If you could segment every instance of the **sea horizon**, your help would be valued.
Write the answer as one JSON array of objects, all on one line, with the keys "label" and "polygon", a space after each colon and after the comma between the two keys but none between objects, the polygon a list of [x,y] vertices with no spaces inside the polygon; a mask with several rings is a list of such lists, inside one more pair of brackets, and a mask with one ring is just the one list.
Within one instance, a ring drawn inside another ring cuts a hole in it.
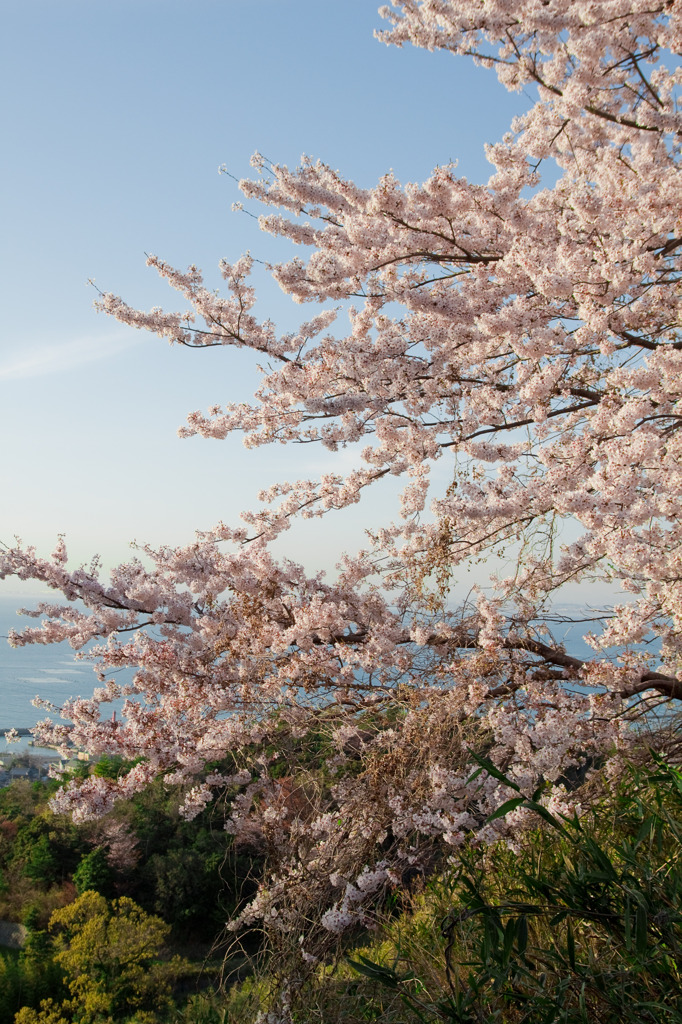
[{"label": "sea horizon", "polygon": [[[35,608],[45,597],[22,597],[2,595],[0,599],[0,746],[4,740],[4,732],[12,728],[29,729],[48,716],[60,721],[59,716],[49,715],[45,709],[33,706],[31,702],[37,696],[59,706],[72,697],[90,696],[98,682],[91,664],[86,661],[76,659],[76,653],[67,642],[56,644],[31,644],[13,649],[6,640],[9,630],[38,625],[39,620],[18,616],[16,612],[19,607]],[[111,709],[118,708],[122,701],[111,704]]]}]

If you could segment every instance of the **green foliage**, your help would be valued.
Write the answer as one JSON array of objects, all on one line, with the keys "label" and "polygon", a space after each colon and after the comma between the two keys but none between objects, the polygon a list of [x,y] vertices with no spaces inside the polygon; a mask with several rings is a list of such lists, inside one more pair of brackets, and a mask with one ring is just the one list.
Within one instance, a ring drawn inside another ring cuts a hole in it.
[{"label": "green foliage", "polygon": [[83,1020],[114,1012],[146,1005],[150,998],[163,1002],[168,995],[168,983],[165,970],[159,971],[156,961],[170,931],[169,926],[158,918],[148,915],[131,900],[123,897],[110,903],[99,893],[87,891],[72,903],[52,915],[49,928],[57,934],[55,959],[66,971],[72,995],[82,1009]]},{"label": "green foliage", "polygon": [[[682,1018],[682,771],[656,756],[647,768],[634,768],[577,821],[552,814],[538,802],[516,792],[499,815],[523,805],[539,814],[541,828],[522,837],[520,851],[503,846],[463,850],[448,871],[427,881],[421,894],[397,893],[375,942],[351,953],[349,965],[332,972],[321,970],[292,1011],[295,1023],[449,1021],[453,1024],[673,1024]],[[91,848],[96,833],[47,814],[34,792],[23,786],[17,798],[6,797],[0,818],[0,869],[13,887],[22,877],[28,885],[23,917],[32,930],[22,955],[0,954],[0,1022],[23,1024],[123,1024],[225,1024],[253,1022],[274,984],[266,972],[232,987],[226,995],[196,994],[181,1011],[173,1007],[173,977],[189,968],[161,960],[158,950],[170,939],[169,921],[178,936],[216,934],[237,902],[254,863],[248,856],[242,864],[209,809],[190,823],[177,814],[179,794],[159,784],[116,811],[137,840],[141,858],[136,868],[110,872],[105,847]],[[301,757],[300,772],[315,774],[328,754],[322,734],[280,756],[287,775]],[[72,876],[81,897],[52,915],[52,935],[39,929],[56,880]],[[111,884],[140,898],[109,901],[105,898]],[[493,767],[479,757],[481,769]]]},{"label": "green foliage", "polygon": [[[102,833],[92,824],[77,826],[67,818],[53,815],[47,807],[49,788],[32,786],[21,780],[0,791],[0,918],[23,920],[28,907],[40,907],[41,925],[46,927],[51,911],[74,897],[71,882],[79,895],[90,889],[109,895],[128,894],[149,913],[158,914],[174,926],[180,939],[210,943],[239,904],[254,893],[258,859],[233,849],[233,840],[222,827],[222,816],[214,825],[211,808],[189,823],[177,813],[182,794],[160,782],[148,792],[119,805],[112,816],[136,851],[129,861],[110,863],[106,822]],[[92,771],[108,774],[126,773],[134,762],[112,757],[102,759]]]},{"label": "green foliage", "polygon": [[[241,886],[254,867],[250,858],[236,856],[220,819],[214,826],[209,811],[188,823],[177,813],[181,793],[160,784],[136,800],[120,804],[109,825],[74,825],[69,819],[53,815],[47,807],[49,788],[30,786],[23,779],[0,791],[0,918],[22,921],[29,929],[28,941],[20,956],[9,950],[0,954],[0,1024],[10,1024],[22,1008],[24,1024],[58,1019],[85,1021],[88,1014],[127,1022],[133,1013],[135,1024],[149,1024],[150,1019],[171,1010],[171,991],[179,965],[156,960],[153,969],[145,970],[156,986],[153,995],[112,993],[114,1001],[107,1004],[110,979],[101,974],[100,982],[108,994],[93,992],[92,978],[81,982],[89,989],[87,1012],[82,999],[67,988],[66,981],[74,981],[60,961],[62,937],[57,939],[58,949],[46,929],[51,913],[89,890],[106,898],[116,892],[132,896],[147,919],[157,921],[159,912],[175,929],[175,936],[203,961],[208,947],[200,942],[213,941],[240,898]],[[109,866],[109,838],[129,835],[138,857]],[[127,771],[131,763],[112,758],[105,771]],[[169,942],[169,925],[159,922],[165,934]]]},{"label": "green foliage", "polygon": [[4,1024],[13,1020],[15,1014],[23,1007],[36,1008],[41,1001],[52,995],[63,996],[67,994],[62,982],[62,972],[51,959],[51,943],[45,932],[30,932],[26,945],[20,952],[7,950],[0,952],[0,1021]]},{"label": "green foliage", "polygon": [[93,766],[91,773],[97,776],[113,779],[119,778],[120,776],[128,774],[133,767],[144,759],[141,756],[134,759],[125,759],[120,755],[113,755],[103,754]]},{"label": "green foliage", "polygon": [[110,902],[98,893],[89,890],[69,905],[53,913],[49,928],[54,936],[51,952],[52,963],[62,971],[69,995],[58,1002],[51,998],[42,1000],[39,1009],[25,1007],[16,1018],[17,1024],[93,1024],[117,1020],[126,1020],[135,1013],[138,1024],[151,1024],[172,1010],[171,987],[176,977],[189,967],[177,957],[168,962],[158,959],[171,930],[163,921],[146,913],[126,896]]},{"label": "green foliage", "polygon": [[215,887],[219,866],[215,861],[208,864],[196,850],[171,849],[166,855],[156,854],[149,860],[148,875],[153,879],[154,901],[154,910],[173,925],[180,925],[187,922],[196,925],[206,918],[213,919],[217,904]]},{"label": "green foliage", "polygon": [[[614,797],[580,819],[552,815],[544,807],[538,811],[546,824],[518,854],[501,845],[488,852],[472,849],[462,852],[457,868],[444,883],[452,905],[442,925],[444,971],[439,992],[436,979],[399,967],[407,958],[399,947],[390,965],[360,953],[350,961],[358,973],[396,991],[418,1019],[468,1024],[497,1021],[517,1024],[638,1024],[682,1021],[682,771],[654,755],[653,768],[632,769]],[[511,803],[538,810],[533,801],[515,798]]]},{"label": "green foliage", "polygon": [[122,774],[123,758],[119,755],[105,755],[101,756],[92,768],[92,772],[95,776],[113,779],[117,779]]},{"label": "green foliage", "polygon": [[73,883],[79,896],[89,890],[105,895],[109,894],[112,881],[112,873],[108,863],[105,850],[99,847],[84,855],[73,875]]},{"label": "green foliage", "polygon": [[180,794],[159,782],[137,796],[127,806],[130,826],[137,839],[144,858],[130,881],[129,893],[147,911],[158,914],[171,923],[183,936],[212,941],[238,906],[254,893],[259,865],[258,857],[235,851],[232,837],[223,829],[224,809],[209,808],[190,822],[179,816]]},{"label": "green foliage", "polygon": [[230,1019],[225,1002],[214,995],[201,994],[191,997],[184,1009],[176,1018],[173,1024],[230,1024]]},{"label": "green foliage", "polygon": [[0,816],[9,820],[27,818],[35,812],[35,807],[44,802],[44,797],[26,779],[14,781],[11,785],[0,789]]},{"label": "green foliage", "polygon": [[72,872],[80,859],[85,844],[82,836],[71,821],[53,816],[49,811],[44,810],[34,816],[18,819],[16,836],[7,863],[21,864],[25,875],[43,887],[62,880]]},{"label": "green foliage", "polygon": [[[13,1015],[22,1005],[20,998],[24,987],[22,973],[19,968],[18,958],[3,950],[0,954],[0,1021],[10,1021]],[[29,998],[25,1001],[30,1002],[30,992]]]},{"label": "green foliage", "polygon": [[16,1015],[14,1019],[15,1024],[70,1024],[69,1018],[64,1016],[65,1010],[65,1003],[58,1004],[52,998],[41,1001],[39,1010],[25,1005]]},{"label": "green foliage", "polygon": [[26,875],[35,881],[47,884],[56,880],[59,872],[59,861],[47,835],[41,835],[30,847],[27,853],[24,869]]},{"label": "green foliage", "polygon": [[87,761],[79,761],[68,769],[72,778],[87,778],[90,773],[90,769],[88,765]]},{"label": "green foliage", "polygon": [[22,922],[26,928],[31,930],[39,928],[40,910],[39,903],[35,902],[26,905],[22,917]]}]

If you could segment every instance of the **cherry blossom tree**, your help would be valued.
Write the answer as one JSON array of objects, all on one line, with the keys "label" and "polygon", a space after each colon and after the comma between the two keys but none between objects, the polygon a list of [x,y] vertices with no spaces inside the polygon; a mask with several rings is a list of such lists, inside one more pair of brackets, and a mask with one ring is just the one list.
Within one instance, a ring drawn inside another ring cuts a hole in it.
[{"label": "cherry blossom tree", "polygon": [[[301,939],[301,962],[314,962],[344,927],[371,919],[373,900],[427,865],[435,849],[514,836],[528,810],[484,822],[511,794],[496,767],[528,794],[543,780],[558,783],[589,756],[614,763],[628,739],[628,723],[654,703],[682,699],[682,521],[682,410],[680,112],[682,18],[672,0],[394,0],[381,40],[447,50],[494,70],[505,88],[532,92],[532,106],[487,153],[493,171],[486,184],[472,185],[450,166],[436,168],[426,183],[402,186],[390,173],[366,190],[311,159],[293,171],[255,156],[256,179],[240,182],[246,202],[266,205],[259,227],[301,247],[302,255],[269,269],[296,302],[315,304],[314,316],[289,335],[256,318],[249,256],[221,265],[226,294],[207,289],[196,266],[182,272],[151,256],[147,262],[178,292],[184,310],[140,312],[110,293],[100,296],[99,308],[121,321],[187,347],[232,346],[250,349],[264,369],[253,401],[191,413],[181,434],[223,438],[241,430],[246,446],[307,443],[359,452],[355,470],[275,485],[238,526],[219,524],[181,549],[141,547],[138,557],[103,579],[97,564],[70,569],[63,540],[49,559],[19,544],[1,554],[0,575],[43,581],[66,599],[31,612],[42,622],[11,637],[14,644],[68,642],[96,665],[100,688],[61,709],[70,726],[43,723],[38,735],[137,760],[131,772],[113,780],[93,775],[60,791],[55,805],[78,816],[99,815],[158,776],[186,788],[186,814],[197,813],[218,791],[231,793],[227,829],[269,854],[271,869],[239,923],[264,919],[272,933]],[[342,528],[342,511],[388,474],[405,479],[400,508],[359,554],[346,555],[333,581],[274,556],[270,547],[296,519],[329,516],[330,529]],[[552,605],[565,583],[609,581],[631,596],[609,611],[587,661],[568,653],[552,636]],[[453,611],[447,591],[459,568],[502,552],[513,567]],[[294,758],[314,733],[328,743],[324,781]],[[573,799],[559,783],[545,799],[559,811]],[[117,723],[101,707],[122,696],[127,700]],[[439,493],[428,474],[437,461],[449,484]],[[134,669],[130,685],[116,684],[116,668]]]}]

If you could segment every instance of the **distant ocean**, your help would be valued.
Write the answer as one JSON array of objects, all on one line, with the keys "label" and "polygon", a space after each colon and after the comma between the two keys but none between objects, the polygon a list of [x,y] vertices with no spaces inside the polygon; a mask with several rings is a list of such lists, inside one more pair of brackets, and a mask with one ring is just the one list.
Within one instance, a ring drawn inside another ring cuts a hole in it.
[{"label": "distant ocean", "polygon": [[34,608],[39,602],[20,598],[1,597],[0,602],[0,729],[30,727],[45,716],[45,712],[32,706],[31,701],[37,694],[59,705],[67,698],[84,693],[96,683],[90,666],[74,661],[74,652],[67,643],[56,645],[30,645],[20,648],[11,648],[6,639],[10,629],[20,629],[37,625],[39,620],[17,616],[16,611],[22,604]]},{"label": "distant ocean", "polygon": [[[66,643],[45,645],[33,644],[18,648],[11,648],[6,639],[10,629],[21,629],[38,625],[40,620],[16,615],[18,607],[36,607],[40,600],[2,596],[0,600],[0,749],[4,749],[4,731],[10,728],[29,728],[47,716],[44,709],[34,707],[31,702],[34,697],[39,696],[59,706],[70,697],[89,696],[98,683],[91,664],[76,660],[74,650]],[[20,749],[26,745],[26,740],[11,749]]]}]

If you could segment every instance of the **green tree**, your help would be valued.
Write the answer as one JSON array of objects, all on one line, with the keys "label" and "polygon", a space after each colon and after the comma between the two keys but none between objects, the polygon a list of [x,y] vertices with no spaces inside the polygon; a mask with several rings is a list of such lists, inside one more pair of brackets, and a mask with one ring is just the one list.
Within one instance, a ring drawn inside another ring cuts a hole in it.
[{"label": "green tree", "polygon": [[120,755],[111,755],[104,754],[100,758],[94,765],[92,769],[92,774],[101,777],[116,779],[122,773],[123,759]]},{"label": "green tree", "polygon": [[50,929],[55,937],[55,960],[66,972],[71,999],[62,1006],[79,1024],[85,1024],[128,1015],[137,1010],[147,1009],[162,1012],[171,1006],[171,981],[187,965],[177,957],[169,962],[160,962],[159,956],[171,928],[158,917],[148,914],[127,897],[111,901],[95,891],[86,891],[71,904],[54,912],[50,920]]},{"label": "green tree", "polygon": [[29,932],[26,943],[20,953],[9,950],[0,952],[0,1022],[4,1024],[13,1020],[15,1013],[24,1007],[29,1008],[37,1007],[39,1003],[50,997],[62,998],[67,994],[62,981],[62,970],[53,962],[51,944],[47,932],[41,931]]},{"label": "green tree", "polygon": [[99,847],[83,856],[73,876],[73,880],[77,893],[81,895],[89,890],[105,895],[109,893],[111,884],[112,874],[104,849]]},{"label": "green tree", "polygon": [[23,1007],[15,1016],[14,1020],[15,1024],[70,1024],[68,1017],[64,1016],[64,1004],[59,1004],[51,999],[41,1001],[40,1011],[28,1006]]},{"label": "green tree", "polygon": [[42,835],[28,848],[24,871],[27,876],[37,882],[48,884],[55,881],[59,873],[60,865],[56,852],[47,835]]},{"label": "green tree", "polygon": [[85,842],[82,834],[73,823],[67,819],[55,816],[44,809],[20,824],[10,849],[8,859],[20,866],[25,875],[42,886],[61,881],[73,871],[81,858],[84,851]]}]

